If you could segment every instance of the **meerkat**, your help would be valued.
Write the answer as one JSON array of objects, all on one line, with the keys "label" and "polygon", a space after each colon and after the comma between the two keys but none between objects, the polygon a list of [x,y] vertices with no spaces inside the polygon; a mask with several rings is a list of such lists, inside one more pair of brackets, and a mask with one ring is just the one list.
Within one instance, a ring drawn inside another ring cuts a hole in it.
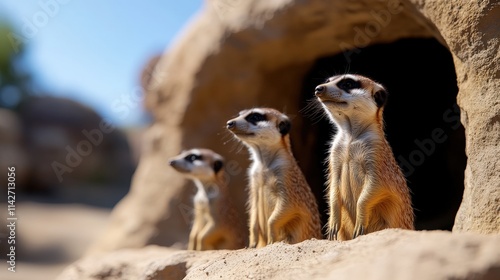
[{"label": "meerkat", "polygon": [[315,198],[292,153],[289,133],[291,126],[291,122],[287,116],[276,110],[268,108],[256,108],[254,109],[241,111],[238,117],[227,121],[227,129],[233,133],[235,137],[247,146],[251,155],[252,164],[249,170],[249,226],[250,230],[249,247],[254,248],[259,248],[275,242],[283,241],[291,244],[300,242],[307,239],[316,238],[321,238],[321,228],[318,208]]},{"label": "meerkat", "polygon": [[404,176],[393,155],[392,150],[385,137],[384,130],[383,111],[388,95],[386,89],[381,85],[364,76],[349,74],[334,76],[315,88],[315,94],[329,118],[338,131],[333,137],[330,150],[328,170],[328,199],[329,205],[328,240],[346,240],[353,239],[361,235],[388,228],[414,229],[414,215],[411,203],[410,192]]},{"label": "meerkat", "polygon": [[197,192],[194,198],[194,219],[189,238],[188,250],[196,250],[238,249],[244,247],[244,240],[242,237],[242,227],[239,226],[239,218],[229,196],[229,191],[224,169],[224,160],[222,156],[208,149],[192,149],[183,152],[177,156],[170,159],[169,164],[177,171],[181,173],[193,181],[197,188]]}]

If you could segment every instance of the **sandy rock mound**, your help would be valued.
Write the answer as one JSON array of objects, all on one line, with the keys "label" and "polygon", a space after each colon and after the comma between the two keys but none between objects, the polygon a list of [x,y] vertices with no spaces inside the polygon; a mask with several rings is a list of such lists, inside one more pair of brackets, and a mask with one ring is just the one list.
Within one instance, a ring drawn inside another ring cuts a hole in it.
[{"label": "sandy rock mound", "polygon": [[153,246],[142,249],[127,249],[97,256],[87,257],[67,268],[59,278],[64,280],[73,279],[213,279],[500,279],[500,236],[465,234],[454,234],[439,231],[427,232],[417,232],[391,229],[364,236],[352,241],[344,242],[332,242],[325,240],[312,240],[293,245],[280,243],[260,249],[243,249],[235,251],[212,251],[198,252],[177,250]]}]

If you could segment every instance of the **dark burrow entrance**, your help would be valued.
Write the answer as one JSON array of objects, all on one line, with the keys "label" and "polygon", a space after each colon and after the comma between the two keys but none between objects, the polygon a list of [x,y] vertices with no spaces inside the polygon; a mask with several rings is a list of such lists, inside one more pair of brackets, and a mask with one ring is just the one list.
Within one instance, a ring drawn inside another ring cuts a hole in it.
[{"label": "dark burrow entrance", "polygon": [[[433,39],[404,39],[394,43],[371,46],[351,55],[349,64],[344,54],[319,59],[304,78],[301,102],[301,108],[305,108],[309,100],[313,98],[314,87],[333,74],[354,73],[365,75],[385,85],[389,93],[389,100],[384,113],[387,137],[396,158],[404,172],[411,190],[417,229],[440,229],[451,230],[455,216],[461,202],[464,185],[464,172],[466,164],[464,129],[460,122],[459,110],[456,104],[457,87],[455,70],[451,55],[447,49]],[[307,112],[303,112],[299,118],[303,118],[303,127],[292,132],[295,154],[318,200],[324,225],[328,219],[327,204],[324,198],[325,166],[324,161],[328,151],[328,142],[334,132],[326,118],[315,119]]]}]

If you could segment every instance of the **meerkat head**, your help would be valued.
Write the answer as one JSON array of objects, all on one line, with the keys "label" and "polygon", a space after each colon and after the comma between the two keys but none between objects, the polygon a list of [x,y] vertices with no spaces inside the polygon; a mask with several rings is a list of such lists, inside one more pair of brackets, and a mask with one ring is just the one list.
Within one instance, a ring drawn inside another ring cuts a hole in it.
[{"label": "meerkat head", "polygon": [[214,180],[222,170],[224,163],[224,158],[220,155],[208,149],[191,149],[183,152],[169,160],[169,164],[177,171],[193,179],[206,180]]},{"label": "meerkat head", "polygon": [[238,117],[232,119],[227,122],[227,129],[231,131],[238,139],[249,145],[271,145],[280,143],[284,137],[288,136],[291,127],[291,123],[288,117],[284,114],[274,109],[268,108],[253,108],[255,109],[244,110],[240,112]]},{"label": "meerkat head", "polygon": [[345,75],[339,75],[331,77],[324,83],[319,85],[315,88],[315,94],[318,99],[331,118],[335,120],[337,116],[345,115],[350,117],[365,118],[371,119],[374,117],[380,117],[387,99],[387,92],[383,86],[366,77],[359,75],[347,74]]}]

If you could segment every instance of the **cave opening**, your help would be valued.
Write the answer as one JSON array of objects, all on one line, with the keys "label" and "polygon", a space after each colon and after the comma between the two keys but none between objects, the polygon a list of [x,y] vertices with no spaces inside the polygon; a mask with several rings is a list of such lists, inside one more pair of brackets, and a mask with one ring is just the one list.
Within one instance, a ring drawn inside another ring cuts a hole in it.
[{"label": "cave opening", "polygon": [[[349,55],[339,54],[318,59],[304,78],[299,107],[305,108],[314,97],[314,88],[332,75],[346,73],[354,73],[367,76],[383,84],[389,92],[389,98],[384,112],[385,132],[396,159],[403,171],[412,194],[412,201],[416,218],[415,225],[417,229],[434,229],[451,230],[461,201],[464,187],[464,172],[466,164],[464,129],[460,122],[460,112],[455,100],[458,90],[454,65],[450,52],[435,39],[403,39],[392,43],[369,46]],[[311,112],[305,111],[299,115],[301,127],[291,131],[294,144],[294,152],[318,201],[323,224],[326,224],[328,217],[325,197],[326,163],[329,141],[335,132],[326,117],[318,119],[311,116]]]}]

